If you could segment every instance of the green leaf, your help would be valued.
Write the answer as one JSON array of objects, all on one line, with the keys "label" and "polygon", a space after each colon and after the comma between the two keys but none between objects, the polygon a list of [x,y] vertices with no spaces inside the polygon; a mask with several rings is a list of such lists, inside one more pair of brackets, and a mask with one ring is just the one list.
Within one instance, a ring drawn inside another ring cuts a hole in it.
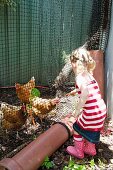
[{"label": "green leaf", "polygon": [[40,92],[37,88],[33,88],[31,91],[31,97],[40,97]]},{"label": "green leaf", "polygon": [[48,162],[47,165],[48,170],[49,169],[53,167],[53,163],[52,162]]},{"label": "green leaf", "polygon": [[75,161],[70,157],[69,163],[68,167],[73,167],[75,165]]},{"label": "green leaf", "polygon": [[92,167],[96,164],[95,163],[93,158],[90,162],[90,166]]},{"label": "green leaf", "polygon": [[82,165],[76,164],[74,160],[70,157],[70,159],[67,167],[66,165],[63,169],[64,170],[86,170],[86,169],[85,165]]},{"label": "green leaf", "polygon": [[44,167],[48,169],[52,168],[54,165],[55,164],[51,161],[50,161],[48,156],[47,156],[44,161],[42,165],[42,167]]}]

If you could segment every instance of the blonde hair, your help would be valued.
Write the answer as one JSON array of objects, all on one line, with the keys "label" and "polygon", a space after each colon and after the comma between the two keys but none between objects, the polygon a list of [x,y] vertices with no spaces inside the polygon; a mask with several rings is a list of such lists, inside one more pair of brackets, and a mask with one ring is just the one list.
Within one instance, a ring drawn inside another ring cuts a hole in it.
[{"label": "blonde hair", "polygon": [[77,73],[81,72],[82,71],[86,70],[90,73],[93,74],[93,70],[95,69],[96,65],[96,63],[93,59],[90,54],[86,49],[81,47],[82,48],[75,49],[77,50],[72,51],[70,58],[71,62],[77,62]]}]

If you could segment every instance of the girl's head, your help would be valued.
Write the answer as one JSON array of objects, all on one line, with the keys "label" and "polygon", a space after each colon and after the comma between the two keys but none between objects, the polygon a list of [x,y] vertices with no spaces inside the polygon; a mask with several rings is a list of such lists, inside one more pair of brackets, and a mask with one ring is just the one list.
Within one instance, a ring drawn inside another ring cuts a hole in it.
[{"label": "girl's head", "polygon": [[76,75],[84,71],[87,71],[92,74],[94,69],[96,65],[95,61],[94,61],[90,55],[90,53],[85,49],[81,47],[82,48],[79,48],[73,51],[70,57],[70,59],[72,66],[73,70]]}]

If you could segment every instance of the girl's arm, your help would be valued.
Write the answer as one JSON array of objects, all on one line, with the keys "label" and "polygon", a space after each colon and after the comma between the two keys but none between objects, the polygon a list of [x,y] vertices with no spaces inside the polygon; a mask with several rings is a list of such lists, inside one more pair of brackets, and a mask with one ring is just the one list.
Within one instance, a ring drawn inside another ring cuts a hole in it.
[{"label": "girl's arm", "polygon": [[70,95],[74,96],[76,93],[76,89],[75,89],[70,92],[66,94],[66,96],[70,96]]},{"label": "girl's arm", "polygon": [[80,113],[80,111],[84,106],[87,100],[89,92],[88,90],[86,80],[85,82],[84,78],[81,77],[81,78],[77,80],[77,84],[80,89],[81,92],[79,101],[77,107],[76,106],[77,113]]}]

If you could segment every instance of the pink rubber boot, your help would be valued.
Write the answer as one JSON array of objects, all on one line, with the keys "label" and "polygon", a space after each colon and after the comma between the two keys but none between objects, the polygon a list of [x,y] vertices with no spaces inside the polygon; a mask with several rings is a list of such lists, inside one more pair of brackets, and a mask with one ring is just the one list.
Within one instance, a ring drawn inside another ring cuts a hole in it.
[{"label": "pink rubber boot", "polygon": [[92,156],[96,155],[96,153],[95,144],[92,143],[86,140],[84,142],[85,146],[84,144],[84,153]]},{"label": "pink rubber boot", "polygon": [[80,141],[76,141],[75,139],[74,144],[74,146],[68,146],[66,150],[69,154],[75,157],[80,159],[84,158],[84,154],[83,150],[84,146],[84,140]]}]

